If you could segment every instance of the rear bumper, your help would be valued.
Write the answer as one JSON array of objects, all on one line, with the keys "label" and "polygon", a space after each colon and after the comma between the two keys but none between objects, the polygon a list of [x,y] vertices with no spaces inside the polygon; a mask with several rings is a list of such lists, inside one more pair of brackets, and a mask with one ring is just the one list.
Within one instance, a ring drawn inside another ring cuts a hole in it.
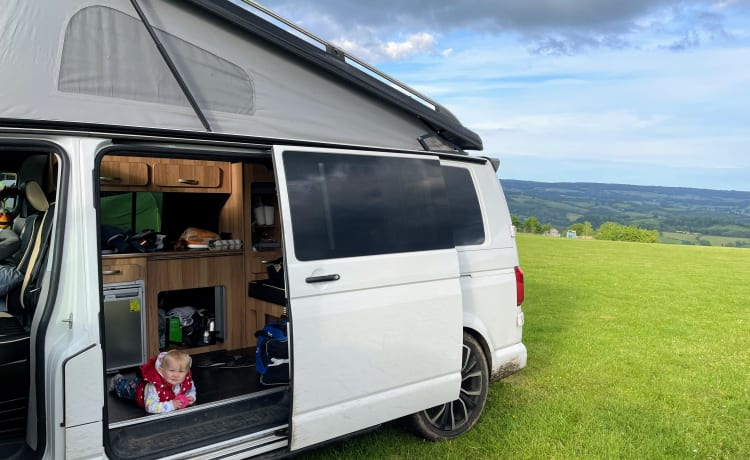
[{"label": "rear bumper", "polygon": [[495,350],[494,352],[493,367],[490,379],[491,383],[513,374],[526,367],[527,361],[527,351],[524,343],[518,343],[511,346]]}]

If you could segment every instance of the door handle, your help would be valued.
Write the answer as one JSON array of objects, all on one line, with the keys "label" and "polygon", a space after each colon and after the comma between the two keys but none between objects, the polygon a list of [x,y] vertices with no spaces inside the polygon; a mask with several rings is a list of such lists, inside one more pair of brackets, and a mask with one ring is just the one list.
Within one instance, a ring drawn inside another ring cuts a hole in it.
[{"label": "door handle", "polygon": [[316,283],[330,281],[336,281],[340,279],[340,275],[338,274],[330,274],[332,275],[327,275],[307,277],[305,280],[308,283]]}]

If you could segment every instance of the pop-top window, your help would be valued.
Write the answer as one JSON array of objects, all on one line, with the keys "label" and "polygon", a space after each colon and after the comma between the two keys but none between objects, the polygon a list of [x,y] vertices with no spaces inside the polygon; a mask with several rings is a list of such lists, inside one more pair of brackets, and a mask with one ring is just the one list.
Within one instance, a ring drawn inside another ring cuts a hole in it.
[{"label": "pop-top window", "polygon": [[443,171],[449,204],[455,246],[483,244],[485,238],[484,227],[480,205],[471,175],[467,169],[456,167],[444,167]]},{"label": "pop-top window", "polygon": [[437,160],[361,155],[287,151],[283,155],[291,212],[295,255],[300,260],[314,260],[441,249],[453,247],[450,223],[447,219],[447,204],[441,167]]},{"label": "pop-top window", "polygon": [[[155,45],[143,23],[138,19],[116,10],[100,6],[92,6],[80,10],[71,18],[65,33],[58,86],[60,91],[189,107],[188,101]],[[252,114],[254,110],[254,88],[250,76],[240,67],[203,49],[159,29],[154,29],[200,107],[205,110],[213,110],[241,114]]]}]

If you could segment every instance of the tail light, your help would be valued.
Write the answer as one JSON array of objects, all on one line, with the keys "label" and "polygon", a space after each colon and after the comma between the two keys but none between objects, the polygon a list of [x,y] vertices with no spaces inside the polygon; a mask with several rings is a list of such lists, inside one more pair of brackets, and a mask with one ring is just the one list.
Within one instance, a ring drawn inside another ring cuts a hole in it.
[{"label": "tail light", "polygon": [[523,303],[525,295],[524,284],[524,276],[523,272],[519,266],[514,267],[515,271],[516,285],[517,305],[519,306]]}]

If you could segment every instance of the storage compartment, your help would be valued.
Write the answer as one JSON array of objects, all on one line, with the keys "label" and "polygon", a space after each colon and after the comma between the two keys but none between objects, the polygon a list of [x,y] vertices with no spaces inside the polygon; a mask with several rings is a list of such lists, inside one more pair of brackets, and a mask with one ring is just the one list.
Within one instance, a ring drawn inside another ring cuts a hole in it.
[{"label": "storage compartment", "polygon": [[172,346],[185,347],[192,347],[212,345],[224,342],[226,329],[226,289],[222,285],[213,287],[195,288],[163,291],[158,294],[158,315],[159,321],[158,330],[160,351]]},{"label": "storage compartment", "polygon": [[258,280],[254,281],[250,281],[248,285],[248,296],[259,299],[276,305],[285,306],[286,302],[286,295],[284,287],[280,287],[269,283],[269,280]]},{"label": "storage compartment", "polygon": [[281,247],[280,240],[280,228],[277,217],[278,211],[278,202],[276,194],[276,188],[274,182],[255,182],[251,184],[251,206],[250,213],[252,232],[252,240],[253,248],[257,251],[267,251],[277,249]]}]

